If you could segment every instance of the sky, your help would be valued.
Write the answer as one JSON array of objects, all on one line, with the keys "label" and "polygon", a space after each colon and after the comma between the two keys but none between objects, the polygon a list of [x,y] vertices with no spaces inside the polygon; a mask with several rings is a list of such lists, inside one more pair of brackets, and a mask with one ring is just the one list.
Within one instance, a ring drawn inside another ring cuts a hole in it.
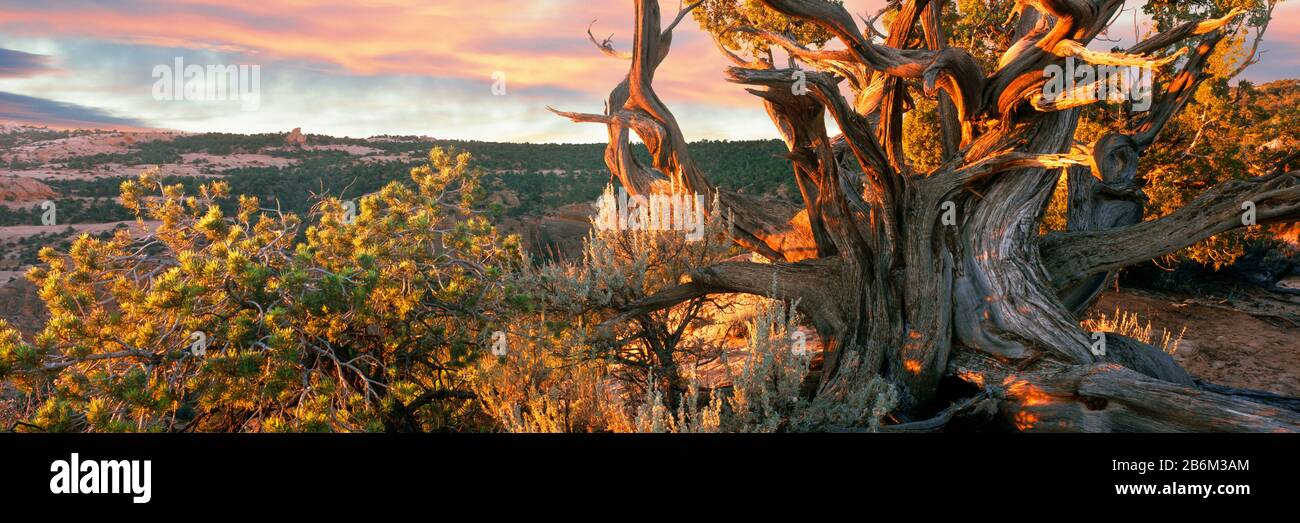
[{"label": "sky", "polygon": [[[0,120],[65,128],[170,129],[194,132],[285,132],[298,126],[308,133],[361,137],[384,134],[433,136],[437,138],[521,142],[604,142],[603,126],[571,123],[546,111],[548,105],[564,110],[601,113],[606,95],[627,73],[628,62],[602,56],[586,38],[588,23],[600,39],[612,34],[615,47],[628,50],[633,22],[632,1],[619,0],[0,0]],[[689,140],[771,138],[777,136],[758,99],[722,79],[728,63],[689,18],[677,29],[671,54],[656,76],[656,90],[675,113]],[[1263,60],[1244,75],[1255,82],[1300,77],[1300,0],[1287,0],[1279,7],[1265,41]],[[178,59],[183,66],[236,66],[231,77],[207,76],[214,87],[220,77],[236,79],[258,98],[217,99],[172,88]],[[845,0],[854,14],[874,14],[886,0]],[[1132,40],[1133,12],[1115,25],[1117,38]],[[676,12],[678,1],[661,1],[666,24]]]}]

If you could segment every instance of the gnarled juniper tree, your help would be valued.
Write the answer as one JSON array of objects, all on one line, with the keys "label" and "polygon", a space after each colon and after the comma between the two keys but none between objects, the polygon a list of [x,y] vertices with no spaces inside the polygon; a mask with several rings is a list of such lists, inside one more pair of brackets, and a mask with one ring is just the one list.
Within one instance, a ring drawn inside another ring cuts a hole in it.
[{"label": "gnarled juniper tree", "polygon": [[[604,114],[560,113],[571,120],[608,126],[607,166],[631,195],[676,191],[717,195],[734,218],[736,242],[775,263],[728,262],[695,269],[690,281],[630,307],[632,311],[651,311],[712,293],[772,294],[796,302],[825,341],[826,357],[820,376],[823,391],[844,378],[839,366],[848,354],[901,388],[900,429],[935,429],[955,417],[994,407],[995,419],[1022,430],[1297,430],[1300,418],[1285,399],[1197,383],[1159,350],[1110,334],[1103,344],[1080,327],[1075,314],[1092,303],[1112,272],[1244,225],[1243,206],[1253,209],[1256,224],[1296,220],[1300,215],[1300,173],[1282,166],[1269,175],[1216,186],[1174,213],[1144,222],[1138,161],[1206,78],[1205,65],[1241,11],[1166,29],[1119,53],[1088,48],[1121,9],[1124,0],[1016,0],[1009,39],[994,67],[985,67],[973,50],[948,45],[942,21],[950,4],[943,0],[902,0],[889,19],[887,36],[865,31],[840,3],[821,0],[755,0],[731,18],[751,23],[714,28],[721,51],[735,63],[725,74],[761,100],[785,143],[804,205],[786,207],[716,187],[693,159],[677,120],[653,89],[656,70],[669,54],[673,30],[687,13],[713,1],[691,3],[664,29],[656,0],[635,0],[634,44],[629,55],[619,54],[607,40],[600,46],[607,55],[632,60],[628,76],[610,93]],[[1131,127],[1083,144],[1074,138],[1082,107],[1107,100],[1080,96],[1044,97],[1049,67],[1063,67],[1067,59],[1098,65],[1177,67],[1171,77],[1158,79],[1151,110],[1133,117]],[[937,103],[940,146],[930,168],[920,168],[904,154],[903,117],[921,96]],[[1042,234],[1039,226],[1062,169],[1070,169],[1067,231]],[[762,54],[727,48],[757,38],[782,49],[793,59],[784,67]],[[943,380],[961,380],[983,390],[944,410]],[[649,148],[650,166],[632,155],[631,132]],[[743,14],[757,5],[801,27]],[[809,24],[834,37],[842,46],[825,47]],[[1175,63],[1167,49],[1186,44],[1189,49]],[[824,122],[828,113],[840,131],[832,136]],[[708,28],[727,17],[707,16],[701,21]]]}]

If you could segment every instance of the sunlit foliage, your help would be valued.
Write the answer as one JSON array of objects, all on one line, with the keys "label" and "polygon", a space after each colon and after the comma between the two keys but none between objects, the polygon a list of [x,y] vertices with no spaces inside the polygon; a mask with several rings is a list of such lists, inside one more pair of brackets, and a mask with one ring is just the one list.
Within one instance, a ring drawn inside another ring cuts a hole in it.
[{"label": "sunlit foliage", "polygon": [[230,197],[226,182],[205,183],[198,194],[186,194],[180,186],[159,184],[156,170],[121,184],[123,204],[157,229],[150,235],[122,231],[106,241],[82,235],[67,252],[42,251],[43,265],[29,271],[52,317],[31,346],[4,335],[0,343],[0,373],[40,406],[21,428],[48,431],[311,431],[454,430],[475,425],[463,370],[474,362],[494,310],[511,300],[501,281],[523,259],[516,238],[501,238],[474,207],[482,193],[468,155],[434,149],[424,166],[411,170],[411,184],[393,183],[357,202],[322,199],[305,225],[303,218],[269,209],[255,198],[238,197],[238,212],[228,217],[217,203]]}]

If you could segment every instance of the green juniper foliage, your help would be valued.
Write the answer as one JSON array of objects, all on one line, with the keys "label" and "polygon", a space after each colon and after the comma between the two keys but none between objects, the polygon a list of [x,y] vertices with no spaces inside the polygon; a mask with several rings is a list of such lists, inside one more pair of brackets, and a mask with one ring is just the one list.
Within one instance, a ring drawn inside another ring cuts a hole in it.
[{"label": "green juniper foliage", "polygon": [[20,430],[69,431],[302,431],[457,430],[479,426],[463,372],[475,359],[498,306],[510,298],[501,281],[523,260],[516,238],[501,238],[475,206],[482,196],[478,170],[470,166],[470,156],[434,148],[426,165],[411,170],[411,184],[392,183],[354,203],[325,198],[314,207],[310,221],[264,208],[257,198],[238,197],[237,212],[228,216],[217,203],[230,197],[226,182],[205,183],[196,194],[188,194],[178,185],[160,185],[156,170],[121,184],[122,201],[138,216],[158,224],[149,236],[120,231],[108,240],[82,235],[64,253],[45,248],[42,265],[29,273],[52,317],[31,345],[0,324],[0,378],[17,387],[23,404],[35,405]]}]

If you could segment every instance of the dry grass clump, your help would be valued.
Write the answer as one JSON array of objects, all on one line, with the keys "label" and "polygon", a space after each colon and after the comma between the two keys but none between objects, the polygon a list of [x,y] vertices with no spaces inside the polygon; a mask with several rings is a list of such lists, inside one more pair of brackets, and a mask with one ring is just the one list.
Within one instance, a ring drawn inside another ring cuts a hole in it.
[{"label": "dry grass clump", "polygon": [[1185,325],[1176,335],[1171,331],[1160,328],[1157,333],[1149,321],[1144,323],[1137,314],[1124,311],[1117,308],[1112,315],[1102,314],[1082,320],[1081,325],[1084,329],[1094,332],[1110,332],[1126,336],[1156,347],[1171,355],[1176,353],[1186,331]]}]

